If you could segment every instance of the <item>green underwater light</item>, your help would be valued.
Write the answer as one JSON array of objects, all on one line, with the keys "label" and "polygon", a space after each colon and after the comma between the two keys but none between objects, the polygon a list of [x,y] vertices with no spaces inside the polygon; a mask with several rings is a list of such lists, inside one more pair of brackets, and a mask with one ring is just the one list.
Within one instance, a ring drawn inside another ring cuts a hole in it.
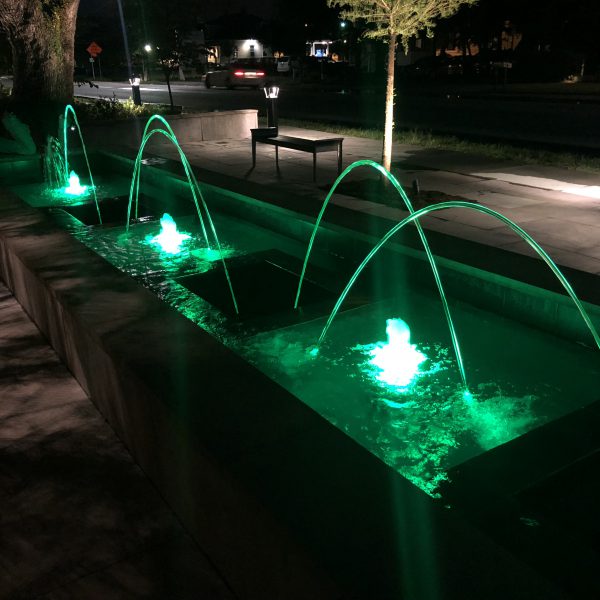
[{"label": "green underwater light", "polygon": [[410,343],[410,329],[406,322],[398,318],[386,319],[386,328],[387,342],[377,342],[370,351],[371,358],[369,363],[379,369],[375,375],[376,379],[385,384],[400,388],[404,388],[410,385],[420,373],[420,366],[429,358],[417,349],[415,345]]},{"label": "green underwater light", "polygon": [[168,213],[164,213],[162,218],[160,219],[161,231],[159,234],[149,239],[151,243],[159,245],[162,251],[169,254],[178,254],[181,250],[182,243],[192,237],[188,234],[177,231],[176,223]]},{"label": "green underwater light", "polygon": [[63,189],[64,193],[70,196],[80,196],[86,194],[89,187],[85,185],[81,185],[79,177],[74,171],[71,171],[68,180],[68,185]]}]

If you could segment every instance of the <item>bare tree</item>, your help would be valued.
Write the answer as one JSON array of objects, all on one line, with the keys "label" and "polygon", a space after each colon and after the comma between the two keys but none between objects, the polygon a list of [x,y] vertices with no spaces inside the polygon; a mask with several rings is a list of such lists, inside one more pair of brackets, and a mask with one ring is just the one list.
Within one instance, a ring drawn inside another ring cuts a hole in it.
[{"label": "bare tree", "polygon": [[385,168],[389,170],[391,166],[391,159],[394,106],[394,80],[396,47],[399,39],[407,50],[409,40],[425,29],[428,36],[432,35],[437,19],[451,16],[463,5],[475,4],[478,0],[327,0],[330,7],[341,7],[341,18],[352,21],[363,20],[370,26],[364,34],[365,37],[382,39],[388,43],[387,79],[386,90],[383,156],[382,161]]},{"label": "bare tree", "polygon": [[12,52],[13,83],[12,94],[12,105],[17,106],[25,106],[29,108],[40,108],[39,113],[50,107],[71,102],[73,97],[74,41],[79,0],[0,0],[0,28],[5,34]]}]

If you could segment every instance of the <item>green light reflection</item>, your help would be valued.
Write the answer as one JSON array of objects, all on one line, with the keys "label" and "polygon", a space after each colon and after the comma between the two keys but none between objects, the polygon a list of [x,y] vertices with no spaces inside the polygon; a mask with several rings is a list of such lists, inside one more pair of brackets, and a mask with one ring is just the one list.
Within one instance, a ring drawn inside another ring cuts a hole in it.
[{"label": "green light reflection", "polygon": [[[474,383],[470,402],[466,400],[461,381],[457,378],[455,360],[449,348],[438,344],[414,346],[414,365],[396,378],[393,365],[390,374],[373,362],[373,350],[386,347],[387,341],[343,347],[341,342],[361,331],[361,338],[375,324],[370,318],[368,326],[360,325],[360,316],[344,313],[344,323],[318,351],[306,343],[319,324],[313,322],[300,327],[262,334],[250,341],[244,353],[250,360],[335,425],[431,496],[439,498],[439,485],[447,479],[448,469],[463,457],[469,457],[481,453],[473,448],[489,449],[518,437],[540,422],[534,406],[540,399],[536,394],[519,392],[509,384],[501,386],[495,382]],[[392,345],[412,346],[407,330],[402,322],[387,320],[386,334],[391,328]],[[397,332],[400,339],[393,339]]]}]

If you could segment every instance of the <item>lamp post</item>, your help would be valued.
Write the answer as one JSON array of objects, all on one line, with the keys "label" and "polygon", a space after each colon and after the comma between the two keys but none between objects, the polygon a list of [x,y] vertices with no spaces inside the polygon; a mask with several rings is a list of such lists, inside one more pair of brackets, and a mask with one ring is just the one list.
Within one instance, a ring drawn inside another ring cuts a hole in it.
[{"label": "lamp post", "polygon": [[149,55],[152,50],[152,44],[146,43],[143,48],[143,49],[146,54],[146,60],[144,63],[144,55],[142,54],[143,78],[144,81],[148,81],[150,78],[150,59]]}]

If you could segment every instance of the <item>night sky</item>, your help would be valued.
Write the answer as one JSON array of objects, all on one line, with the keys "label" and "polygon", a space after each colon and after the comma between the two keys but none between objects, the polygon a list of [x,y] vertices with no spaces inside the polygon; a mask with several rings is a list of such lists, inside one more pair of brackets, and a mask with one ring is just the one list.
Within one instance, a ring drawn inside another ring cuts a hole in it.
[{"label": "night sky", "polygon": [[[240,12],[244,10],[249,13],[265,18],[272,16],[274,11],[275,0],[258,0],[254,1],[244,0],[221,0],[215,1],[211,0],[198,3],[204,6],[202,6],[206,19],[212,19],[223,14]],[[117,0],[80,0],[80,14],[87,15],[111,13],[117,15]]]},{"label": "night sky", "polygon": [[206,12],[209,19],[228,12],[231,13],[240,12],[243,10],[261,17],[266,18],[273,15],[275,0],[258,0],[254,2],[246,0],[222,0],[219,2],[207,2]]}]

